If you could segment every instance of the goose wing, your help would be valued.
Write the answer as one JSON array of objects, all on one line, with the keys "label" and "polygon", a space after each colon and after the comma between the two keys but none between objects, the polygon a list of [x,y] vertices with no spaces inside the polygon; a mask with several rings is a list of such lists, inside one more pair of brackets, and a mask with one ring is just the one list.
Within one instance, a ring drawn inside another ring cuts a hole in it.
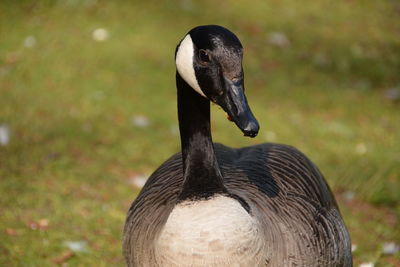
[{"label": "goose wing", "polygon": [[[181,153],[177,153],[162,164],[149,178],[139,194],[129,209],[125,224],[124,231],[123,249],[128,266],[155,266],[154,251],[153,243],[158,234],[176,203],[177,197],[182,187],[183,180],[182,161]],[[131,264],[133,259],[134,265]]]},{"label": "goose wing", "polygon": [[269,266],[351,266],[351,242],[346,228],[331,190],[317,167],[300,151],[290,146],[277,144],[264,144],[236,149],[217,144],[216,149],[217,156],[224,178],[224,182],[228,190],[245,200],[251,208],[250,213],[258,218],[265,237],[267,258],[269,259]]}]

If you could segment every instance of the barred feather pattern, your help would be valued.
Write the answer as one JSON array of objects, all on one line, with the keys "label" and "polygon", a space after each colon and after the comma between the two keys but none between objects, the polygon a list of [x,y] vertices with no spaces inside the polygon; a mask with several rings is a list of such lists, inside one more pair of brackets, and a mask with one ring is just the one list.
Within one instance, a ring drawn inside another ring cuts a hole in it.
[{"label": "barred feather pattern", "polygon": [[[290,146],[277,144],[264,144],[237,149],[230,148],[219,144],[214,144],[218,162],[224,177],[224,184],[230,193],[234,194],[246,201],[250,208],[250,215],[255,217],[260,224],[265,242],[265,266],[352,266],[351,247],[350,238],[332,193],[318,169],[306,156],[296,149]],[[154,245],[169,215],[176,204],[183,182],[182,154],[178,153],[170,158],[153,173],[132,205],[128,213],[124,230],[124,255],[128,266],[143,266],[156,267]]]}]

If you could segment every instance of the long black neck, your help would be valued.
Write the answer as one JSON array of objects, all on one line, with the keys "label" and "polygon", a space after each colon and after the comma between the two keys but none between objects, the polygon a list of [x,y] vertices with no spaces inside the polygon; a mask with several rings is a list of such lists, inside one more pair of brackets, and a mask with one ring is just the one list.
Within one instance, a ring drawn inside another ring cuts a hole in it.
[{"label": "long black neck", "polygon": [[178,114],[181,140],[181,144],[184,174],[184,180],[182,190],[179,196],[179,200],[206,198],[218,193],[226,193],[227,191],[223,184],[223,179],[221,173],[215,154],[211,136],[210,121],[210,102],[192,89],[181,77],[177,72],[176,79],[178,102]]}]

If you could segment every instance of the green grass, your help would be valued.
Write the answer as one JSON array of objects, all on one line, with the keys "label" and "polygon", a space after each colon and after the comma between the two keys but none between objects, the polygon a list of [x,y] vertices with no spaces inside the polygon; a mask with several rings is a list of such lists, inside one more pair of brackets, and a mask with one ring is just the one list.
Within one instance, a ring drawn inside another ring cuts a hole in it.
[{"label": "green grass", "polygon": [[[253,110],[261,125],[260,135],[254,139],[244,138],[219,108],[213,108],[213,135],[215,141],[236,147],[270,141],[294,145],[307,154],[319,167],[336,193],[353,241],[358,247],[354,254],[355,263],[374,262],[378,266],[400,266],[400,253],[390,256],[382,254],[382,244],[392,241],[400,244],[400,122],[399,102],[384,99],[384,90],[400,86],[400,5],[395,1],[316,1],[307,4],[297,1],[220,1],[146,1],[128,4],[122,1],[68,1],[19,2],[5,1],[0,2],[0,124],[7,125],[11,132],[10,143],[0,149],[0,266],[51,266],[61,262],[74,266],[122,266],[121,235],[126,211],[139,190],[129,184],[129,178],[138,174],[148,175],[170,155],[179,150],[176,114],[173,53],[178,40],[193,26],[201,24],[220,24],[229,28],[239,36],[245,48],[246,92]],[[272,32],[284,32],[290,43],[284,47],[274,46],[267,40]],[[87,251],[70,254],[65,241],[86,241]],[[92,32],[98,27],[106,28],[111,36],[104,42],[94,42]],[[148,128],[134,127],[132,117],[143,114],[151,121]],[[33,47],[24,47],[24,39],[33,35],[36,41]],[[354,199],[345,199],[346,192],[354,192]]]}]

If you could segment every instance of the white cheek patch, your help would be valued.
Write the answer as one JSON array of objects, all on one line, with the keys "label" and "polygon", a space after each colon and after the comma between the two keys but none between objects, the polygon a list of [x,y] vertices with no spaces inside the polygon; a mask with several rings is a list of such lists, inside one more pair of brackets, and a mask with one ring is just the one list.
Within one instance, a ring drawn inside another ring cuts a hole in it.
[{"label": "white cheek patch", "polygon": [[181,77],[197,92],[204,97],[207,98],[201,89],[196,78],[194,69],[193,64],[194,48],[192,40],[189,33],[182,41],[178,49],[176,56],[176,64],[177,70]]}]

